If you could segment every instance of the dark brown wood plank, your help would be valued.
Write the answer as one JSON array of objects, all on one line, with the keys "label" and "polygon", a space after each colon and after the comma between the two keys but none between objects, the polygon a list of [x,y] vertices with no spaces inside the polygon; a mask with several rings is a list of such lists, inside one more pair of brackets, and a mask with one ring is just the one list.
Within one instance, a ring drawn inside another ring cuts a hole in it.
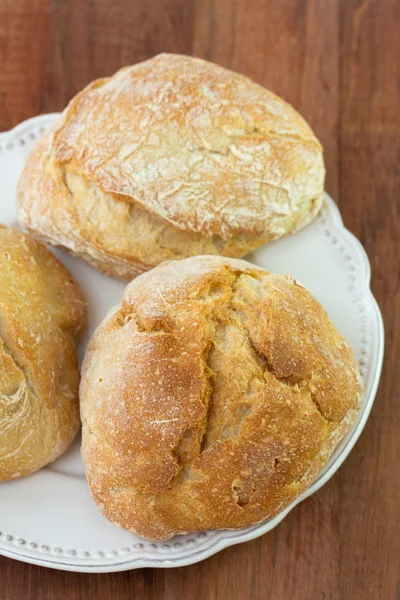
[{"label": "dark brown wood plank", "polygon": [[372,265],[372,287],[383,313],[386,329],[386,354],[381,385],[366,429],[340,474],[340,596],[356,600],[400,598],[400,538],[399,534],[400,508],[400,479],[397,474],[396,464],[399,454],[400,402],[400,166],[400,3],[395,0],[382,1],[376,0],[342,0],[340,19],[341,26],[340,137],[340,205],[345,222],[364,244]]},{"label": "dark brown wood plank", "polygon": [[0,131],[9,129],[22,120],[42,112],[42,93],[45,81],[45,65],[48,54],[47,37],[49,20],[50,0],[1,0],[0,6]]}]

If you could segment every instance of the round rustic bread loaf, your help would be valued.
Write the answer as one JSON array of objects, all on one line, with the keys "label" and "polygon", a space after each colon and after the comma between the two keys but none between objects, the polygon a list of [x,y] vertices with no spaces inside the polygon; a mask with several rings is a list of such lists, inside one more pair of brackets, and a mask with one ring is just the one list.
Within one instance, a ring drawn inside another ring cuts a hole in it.
[{"label": "round rustic bread loaf", "polygon": [[313,219],[321,205],[324,180],[324,169],[321,146],[308,125],[293,108],[275,95],[245,77],[203,60],[186,56],[163,54],[145,62],[121,70],[111,78],[95,81],[73,99],[56,125],[45,135],[29,158],[19,185],[19,216],[21,224],[51,243],[64,246],[104,272],[129,279],[167,259],[178,259],[200,254],[243,256],[266,242],[303,227]]},{"label": "round rustic bread loaf", "polygon": [[281,511],[308,486],[352,424],[358,412],[362,388],[354,354],[319,303],[293,278],[274,275],[243,261],[216,257],[197,257],[168,262],[137,278],[127,287],[121,305],[101,323],[90,344],[84,361],[81,388],[81,414],[83,425],[83,454],[92,495],[103,514],[117,525],[146,538],[162,540],[179,533],[212,528],[237,528],[257,523]]},{"label": "round rustic bread loaf", "polygon": [[72,277],[55,257],[44,245],[17,230],[0,225],[0,482],[32,473],[60,456],[68,448],[80,427],[78,397],[79,373],[73,340],[83,328],[86,318],[86,306],[80,290]]}]

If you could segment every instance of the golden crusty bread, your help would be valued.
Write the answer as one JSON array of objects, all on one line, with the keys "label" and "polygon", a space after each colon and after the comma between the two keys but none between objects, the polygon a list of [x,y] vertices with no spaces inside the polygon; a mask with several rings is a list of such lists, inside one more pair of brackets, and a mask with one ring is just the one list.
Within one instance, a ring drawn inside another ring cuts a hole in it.
[{"label": "golden crusty bread", "polygon": [[168,262],[137,278],[127,286],[121,305],[100,325],[90,344],[84,361],[80,394],[83,429],[83,455],[92,496],[103,514],[115,524],[148,539],[165,540],[178,533],[211,528],[237,528],[260,522],[285,508],[308,486],[351,426],[357,414],[362,388],[354,354],[320,305],[305,288],[291,278],[271,274],[244,261],[217,257],[197,257]]},{"label": "golden crusty bread", "polygon": [[80,427],[78,395],[79,377],[78,365],[73,340],[83,328],[86,318],[86,305],[79,287],[68,272],[48,249],[35,239],[14,229],[0,225],[0,482],[32,473],[60,456],[68,448]]},{"label": "golden crusty bread", "polygon": [[145,62],[123,69],[110,78],[95,81],[73,99],[56,125],[47,133],[29,158],[19,185],[19,216],[21,224],[51,243],[64,246],[106,273],[124,278],[131,278],[165,260],[203,254],[242,256],[266,242],[303,227],[314,218],[321,205],[324,180],[324,169],[321,146],[308,125],[292,107],[272,93],[243,76],[206,61],[186,56],[163,54]]}]

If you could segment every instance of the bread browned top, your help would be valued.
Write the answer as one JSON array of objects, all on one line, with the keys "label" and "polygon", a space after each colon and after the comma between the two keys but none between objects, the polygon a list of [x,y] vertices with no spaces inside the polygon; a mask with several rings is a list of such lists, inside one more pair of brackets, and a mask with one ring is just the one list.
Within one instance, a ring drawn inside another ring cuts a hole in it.
[{"label": "bread browned top", "polygon": [[319,201],[323,190],[324,173],[321,147],[308,125],[292,107],[272,93],[243,76],[203,60],[182,55],[162,54],[152,59],[121,70],[111,78],[95,81],[72,101],[55,136],[55,157],[60,162],[81,169],[83,175],[93,180],[103,190],[123,196],[123,200],[136,202],[179,228],[225,237],[244,232],[264,236],[266,227],[270,228],[274,218],[292,213],[305,199]]},{"label": "bread browned top", "polygon": [[20,217],[22,224],[52,243],[62,244],[103,270],[126,278],[168,259],[178,259],[197,254],[219,254],[229,256],[243,256],[263,243],[303,227],[313,219],[321,206],[324,180],[324,168],[321,146],[308,125],[292,107],[272,93],[243,76],[206,61],[182,55],[163,54],[142,63],[123,69],[110,78],[93,82],[72,100],[54,129],[36,149],[25,170],[19,188]]},{"label": "bread browned top", "polygon": [[210,257],[195,257],[183,261],[166,263],[133,281],[126,289],[121,305],[102,323],[91,342],[84,363],[81,388],[81,413],[83,424],[83,454],[92,495],[105,516],[118,525],[141,536],[161,540],[178,533],[210,528],[237,528],[262,521],[283,509],[310,483],[354,421],[359,408],[361,385],[354,354],[324,310],[305,288],[291,278],[271,274],[244,261]]},{"label": "bread browned top", "polygon": [[80,290],[72,277],[50,251],[35,239],[9,227],[0,225],[0,481],[29,474],[55,459],[69,446],[79,428],[78,386],[79,374],[74,345],[74,339],[83,328],[86,318],[86,305]]}]

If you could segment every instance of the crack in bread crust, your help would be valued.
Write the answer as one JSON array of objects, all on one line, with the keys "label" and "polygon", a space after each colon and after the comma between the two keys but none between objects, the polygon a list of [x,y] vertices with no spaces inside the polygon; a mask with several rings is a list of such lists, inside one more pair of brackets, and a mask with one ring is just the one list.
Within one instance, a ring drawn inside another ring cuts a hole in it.
[{"label": "crack in bread crust", "polygon": [[311,390],[311,382],[307,379],[298,379],[292,380],[285,377],[280,377],[276,372],[272,364],[268,360],[267,356],[261,353],[252,342],[250,335],[249,337],[249,342],[254,353],[263,361],[264,367],[264,378],[266,372],[270,373],[281,384],[288,388],[297,391],[306,390],[310,393],[310,398],[313,402],[316,408],[325,421],[335,423],[335,421],[327,417],[323,412],[315,393]]}]

